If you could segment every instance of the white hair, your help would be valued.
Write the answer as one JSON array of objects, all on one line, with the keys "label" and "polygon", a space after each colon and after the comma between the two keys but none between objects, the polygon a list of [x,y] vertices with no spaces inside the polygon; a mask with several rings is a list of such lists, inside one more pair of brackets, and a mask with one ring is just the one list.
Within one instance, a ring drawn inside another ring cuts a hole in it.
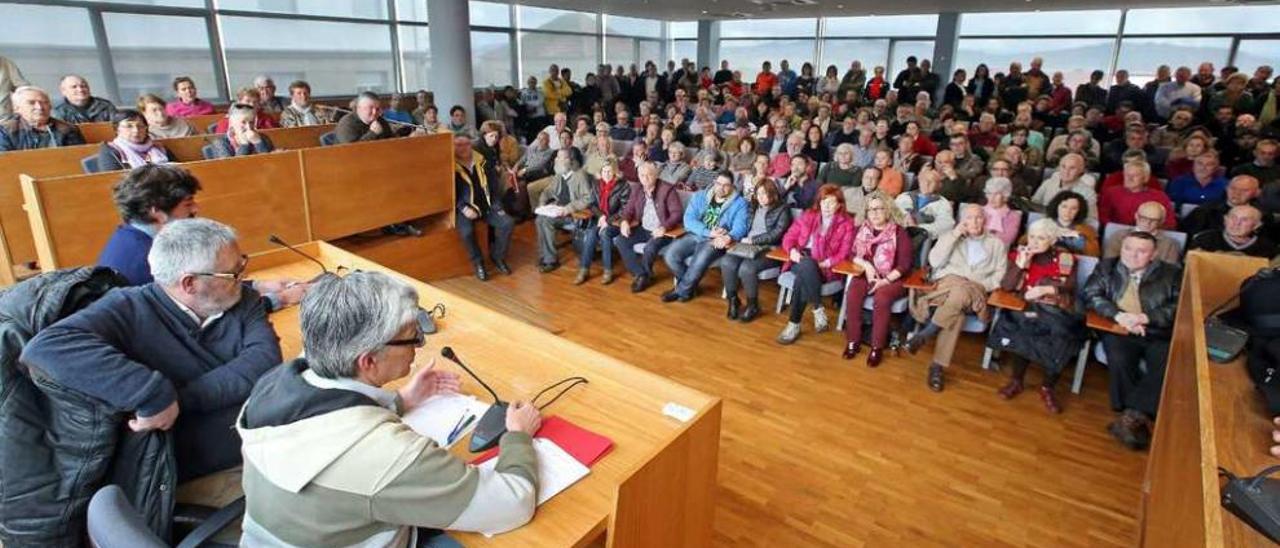
[{"label": "white hair", "polygon": [[302,300],[299,314],[303,345],[309,368],[322,377],[331,378],[354,378],[358,373],[356,362],[360,356],[382,350],[406,324],[415,321],[419,310],[417,292],[411,285],[384,273],[356,271],[343,277],[329,276],[312,286]]},{"label": "white hair", "polygon": [[162,286],[175,286],[185,275],[198,272],[211,272],[217,268],[217,256],[222,249],[236,243],[237,237],[233,228],[210,219],[194,218],[173,221],[164,225],[155,238],[147,258],[153,278]]},{"label": "white hair", "polygon": [[254,78],[253,83],[254,87],[260,87],[265,85],[268,83],[274,85],[274,80],[270,77],[264,74],[258,76]]},{"label": "white hair", "polygon": [[42,88],[31,85],[27,85],[23,86],[20,86],[13,90],[11,96],[15,101],[21,95],[29,93],[38,93],[45,96],[46,100],[50,97],[49,93]]}]

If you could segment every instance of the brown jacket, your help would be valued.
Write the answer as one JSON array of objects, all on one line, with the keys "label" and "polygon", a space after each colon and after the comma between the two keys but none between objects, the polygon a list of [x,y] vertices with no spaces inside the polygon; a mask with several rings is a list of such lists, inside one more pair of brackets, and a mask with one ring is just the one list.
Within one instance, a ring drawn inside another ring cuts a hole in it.
[{"label": "brown jacket", "polygon": [[[658,181],[654,190],[654,200],[658,217],[662,225],[667,231],[682,226],[683,208],[676,188],[670,183]],[[641,183],[631,183],[630,196],[621,213],[621,219],[627,221],[633,226],[641,226],[647,195]]]}]

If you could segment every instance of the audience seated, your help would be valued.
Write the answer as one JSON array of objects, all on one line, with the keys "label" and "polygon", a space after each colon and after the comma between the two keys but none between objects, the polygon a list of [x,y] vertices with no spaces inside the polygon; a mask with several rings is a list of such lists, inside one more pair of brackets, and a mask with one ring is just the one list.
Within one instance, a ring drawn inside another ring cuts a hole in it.
[{"label": "audience seated", "polygon": [[[398,93],[392,93],[389,99],[388,108],[382,111],[382,116],[386,119],[393,122],[399,122],[405,124],[414,124],[415,122],[411,112],[403,108],[403,96]],[[478,138],[473,135],[473,139]]]},{"label": "audience seated", "polygon": [[1119,258],[1103,259],[1088,280],[1082,294],[1088,310],[1117,323],[1127,331],[1127,335],[1100,333],[1109,371],[1111,407],[1118,418],[1108,426],[1108,430],[1121,444],[1133,449],[1144,449],[1149,443],[1163,384],[1172,326],[1175,318],[1182,278],[1181,268],[1155,259],[1156,239],[1146,232],[1134,231],[1125,238]]},{"label": "audience seated", "polygon": [[[793,221],[790,208],[782,202],[777,185],[762,184],[752,187],[752,198],[748,200],[746,216],[749,224],[746,236],[729,248],[720,260],[720,266],[728,308],[727,319],[749,323],[759,315],[758,277],[761,271],[781,266],[778,262],[765,256],[769,250],[781,244],[783,237]],[[744,289],[746,308],[742,310],[737,290],[739,285]]]},{"label": "audience seated", "polygon": [[1193,173],[1170,180],[1165,188],[1165,192],[1176,209],[1185,204],[1202,204],[1207,202],[1220,201],[1226,196],[1227,180],[1220,170],[1218,154],[1214,152],[1208,152],[1196,158],[1194,164]]},{"label": "audience seated", "polygon": [[259,108],[261,112],[279,117],[286,106],[286,99],[276,95],[277,88],[273,79],[266,75],[259,75],[254,78],[253,85],[257,89],[260,100]]},{"label": "audience seated", "polygon": [[227,124],[226,133],[219,137],[212,140],[208,145],[210,153],[208,159],[224,158],[266,153],[274,151],[274,146],[268,137],[255,130],[256,108],[251,105],[236,103],[230,107],[225,120]]},{"label": "audience seated", "polygon": [[[505,187],[497,170],[486,162],[483,156],[474,153],[471,138],[465,134],[455,134],[453,139],[454,155],[455,220],[458,233],[463,243],[477,278],[482,281],[488,281],[488,274],[475,231],[475,223],[486,222],[491,230],[491,243],[489,247],[489,256],[497,271],[510,276],[511,270],[505,261],[515,223],[511,216],[503,207],[502,198]],[[376,116],[376,109],[370,108],[364,112]],[[364,108],[368,108],[370,103],[365,103]]]},{"label": "audience seated", "polygon": [[862,223],[866,217],[867,199],[877,191],[880,178],[879,170],[872,166],[861,171],[860,184],[853,186],[842,186],[847,212],[854,217],[856,223]]},{"label": "audience seated", "polygon": [[421,128],[414,129],[408,126],[393,128],[392,124],[381,116],[382,110],[380,98],[372,92],[363,92],[356,98],[356,106],[353,112],[349,112],[338,121],[334,132],[339,143],[348,143],[369,141],[408,135],[422,135],[427,132]]},{"label": "audience seated", "polygon": [[892,151],[882,148],[875,152],[873,166],[879,174],[880,178],[877,184],[877,188],[892,198],[896,198],[907,189],[903,173],[895,169],[892,164]]},{"label": "audience seated", "polygon": [[1084,159],[1080,154],[1069,153],[1060,160],[1058,170],[1041,184],[1030,200],[1035,204],[1046,206],[1060,193],[1069,191],[1074,192],[1082,196],[1088,206],[1087,213],[1090,219],[1097,218],[1097,210],[1098,198],[1094,191],[1095,179],[1084,171]]},{"label": "audience seated", "polygon": [[776,182],[781,191],[783,201],[790,207],[801,209],[809,209],[813,203],[819,185],[811,175],[814,170],[810,166],[811,162],[808,157],[801,155],[791,157],[789,172],[777,178]]},{"label": "audience seated", "polygon": [[[644,291],[654,276],[653,267],[657,257],[674,238],[668,233],[679,227],[683,216],[683,209],[675,185],[658,180],[658,167],[651,162],[645,162],[638,167],[639,183],[631,186],[629,198],[622,211],[618,234],[613,242],[632,277],[631,292],[636,293]],[[634,249],[635,245],[645,243],[641,257],[637,257]]]},{"label": "audience seated", "polygon": [[143,94],[137,101],[137,110],[145,116],[147,123],[149,136],[154,139],[166,139],[186,137],[201,133],[190,122],[183,118],[171,116],[166,113],[164,100],[153,94]]},{"label": "audience seated", "polygon": [[[682,190],[697,191],[704,190],[712,186],[715,180],[723,171],[720,167],[720,152],[716,149],[704,149],[699,152],[695,160],[695,166],[691,171],[685,182],[681,186]],[[732,182],[733,174],[729,173]]]},{"label": "audience seated", "polygon": [[1162,84],[1157,90],[1154,100],[1155,113],[1161,118],[1170,118],[1175,108],[1181,108],[1198,109],[1202,102],[1202,91],[1199,85],[1191,81],[1191,71],[1188,67],[1182,66],[1175,71],[1173,81]]},{"label": "audience seated", "polygon": [[1134,225],[1138,207],[1147,202],[1154,201],[1164,206],[1167,212],[1164,228],[1176,228],[1176,219],[1173,205],[1168,196],[1161,190],[1148,188],[1147,183],[1151,175],[1151,167],[1145,162],[1127,162],[1124,167],[1124,184],[1119,187],[1106,188],[1098,200],[1098,219],[1102,225],[1116,223]]},{"label": "audience seated", "polygon": [[1280,165],[1276,165],[1277,153],[1280,149],[1280,143],[1273,139],[1263,139],[1254,146],[1254,161],[1239,165],[1230,171],[1232,176],[1246,175],[1251,176],[1259,181],[1261,185],[1280,183]]},{"label": "audience seated", "polygon": [[921,172],[918,181],[919,185],[917,190],[908,191],[897,196],[894,203],[904,214],[906,226],[914,226],[925,230],[932,240],[955,228],[955,205],[940,194],[941,186],[941,175],[934,169],[926,169]]},{"label": "audience seated", "polygon": [[1088,216],[1088,203],[1081,195],[1073,191],[1058,193],[1046,208],[1046,215],[1057,222],[1059,226],[1059,244],[1076,254],[1096,257],[1100,255],[1101,248],[1097,231],[1090,223]]},{"label": "audience seated", "polygon": [[[590,207],[592,196],[592,177],[584,171],[569,149],[560,149],[554,161],[554,173],[549,184],[543,189],[538,199],[538,206],[535,210],[539,257],[538,270],[544,274],[554,271],[560,267],[556,249],[556,234],[563,228],[576,229],[580,221],[572,217],[574,213],[586,210]],[[585,272],[580,271],[579,275],[581,282],[585,281]]]},{"label": "audience seated", "polygon": [[609,157],[601,167],[599,177],[592,183],[590,207],[591,221],[580,228],[584,232],[580,254],[579,275],[575,280],[575,284],[585,283],[590,274],[590,266],[595,254],[595,249],[600,246],[603,269],[602,283],[608,285],[614,281],[613,258],[614,239],[620,234],[617,224],[622,220],[622,210],[630,197],[631,185],[619,177],[616,159]]},{"label": "audience seated", "polygon": [[0,116],[0,152],[60,147],[84,144],[85,140],[79,129],[73,125],[51,117],[51,104],[48,94],[42,89],[31,86],[23,86],[16,89],[11,96],[14,114]]},{"label": "audience seated", "polygon": [[[1227,186],[1224,198],[1204,203],[1196,207],[1179,222],[1179,229],[1191,236],[1207,230],[1220,230],[1224,228],[1224,219],[1231,208],[1241,205],[1252,205],[1261,209],[1258,198],[1261,194],[1259,179],[1249,175],[1237,175],[1232,177]],[[1264,225],[1268,224],[1264,219]]]},{"label": "audience seated", "polygon": [[180,76],[174,79],[172,86],[176,94],[175,99],[166,104],[166,113],[173,117],[185,117],[214,114],[215,110],[212,104],[198,97],[198,91],[193,79],[187,76]]},{"label": "audience seated", "polygon": [[750,228],[747,201],[734,188],[732,175],[727,172],[720,172],[716,177],[713,185],[706,189],[697,191],[691,198],[683,214],[684,235],[665,248],[663,258],[677,283],[675,288],[662,294],[662,302],[689,301],[694,297],[702,277],[734,244],[745,238]]},{"label": "audience seated", "polygon": [[[258,89],[253,87],[246,87],[238,90],[236,95],[238,104],[248,105],[254,109],[254,115],[252,128],[256,130],[280,128],[280,126],[273,117],[265,114],[261,106],[261,100],[259,94]],[[218,121],[213,132],[217,134],[225,133],[228,131],[230,112],[228,112],[228,116]]]},{"label": "audience seated", "polygon": [[59,83],[59,90],[63,97],[63,101],[54,107],[53,116],[58,119],[71,124],[77,124],[93,122],[111,122],[117,108],[110,102],[105,99],[93,96],[88,83],[82,76],[72,74],[64,76]]},{"label": "audience seated", "polygon": [[1022,224],[1022,211],[1010,208],[1008,203],[1013,187],[1012,183],[1009,179],[998,176],[993,176],[984,183],[985,204],[983,207],[986,229],[997,236],[1007,247],[1012,246],[1017,239]]},{"label": "audience seated", "polygon": [[290,102],[279,111],[281,127],[299,127],[329,124],[334,123],[334,109],[311,103],[311,87],[307,81],[298,80],[289,84]]},{"label": "audience seated", "polygon": [[1103,257],[1108,258],[1119,257],[1124,240],[1130,232],[1137,231],[1145,232],[1152,235],[1156,240],[1156,258],[1169,264],[1182,264],[1182,244],[1172,239],[1162,228],[1166,213],[1164,206],[1157,202],[1146,202],[1139,207],[1136,217],[1136,226],[1116,231],[1110,235],[1105,243]]},{"label": "audience seated", "polygon": [[1190,249],[1243,255],[1270,259],[1280,254],[1280,248],[1267,237],[1258,233],[1262,225],[1262,211],[1251,205],[1245,204],[1232,207],[1225,217],[1223,230],[1206,230],[1192,236],[1189,245]]},{"label": "audience seated", "polygon": [[465,134],[475,139],[477,135],[476,129],[467,120],[467,114],[465,108],[459,105],[455,105],[450,108],[450,118],[448,124],[443,128],[455,134]]},{"label": "audience seated", "polygon": [[941,178],[942,183],[940,194],[954,205],[962,203],[978,202],[982,201],[982,189],[973,187],[974,180],[958,172],[955,162],[955,154],[949,149],[938,153],[933,163],[933,169]]},{"label": "audience seated", "polygon": [[846,347],[841,357],[850,361],[860,352],[863,341],[863,302],[868,296],[872,297],[872,331],[866,365],[875,368],[881,363],[888,340],[893,303],[906,295],[903,279],[911,273],[915,260],[912,240],[903,224],[907,218],[888,196],[881,193],[873,193],[867,198],[866,221],[856,226],[850,260],[862,270],[862,275],[851,278],[845,297],[845,329]]},{"label": "audience seated", "polygon": [[835,265],[847,259],[852,249],[854,221],[847,213],[842,191],[836,185],[825,185],[819,188],[813,205],[794,221],[783,238],[782,247],[789,260],[781,266],[784,272],[790,271],[794,277],[788,322],[776,339],[781,345],[793,344],[800,336],[803,317],[806,307],[812,307],[815,333],[829,330],[829,320],[822,302],[821,287],[839,276],[832,270]]},{"label": "audience seated", "polygon": [[127,109],[113,113],[112,122],[116,130],[116,138],[100,145],[98,156],[98,171],[111,171],[135,168],[150,164],[159,164],[171,162],[172,158],[166,149],[155,142],[150,135],[146,118],[138,111]]}]

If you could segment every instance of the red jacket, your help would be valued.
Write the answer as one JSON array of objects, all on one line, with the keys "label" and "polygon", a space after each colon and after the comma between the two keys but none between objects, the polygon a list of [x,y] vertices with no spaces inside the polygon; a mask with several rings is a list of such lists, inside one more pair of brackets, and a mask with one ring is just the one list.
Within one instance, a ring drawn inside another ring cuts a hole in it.
[{"label": "red jacket", "polygon": [[[788,230],[783,238],[782,249],[789,254],[792,249],[801,249],[806,248],[811,236],[816,235],[811,257],[820,264],[825,260],[829,260],[832,266],[848,259],[851,253],[855,226],[853,218],[843,211],[837,212],[828,231],[825,235],[820,232],[821,224],[821,213],[815,210],[807,210]],[[836,276],[828,266],[822,269],[825,281],[832,281]],[[789,270],[791,265],[789,261],[782,266],[783,271]]]},{"label": "red jacket", "polygon": [[1140,192],[1131,192],[1122,186],[1104,189],[1100,194],[1098,201],[1098,218],[1102,227],[1110,223],[1118,223],[1132,226],[1136,224],[1136,214],[1140,205],[1151,200],[1160,203],[1166,211],[1165,229],[1176,229],[1176,222],[1175,209],[1166,193],[1161,190],[1154,190],[1144,187]]}]

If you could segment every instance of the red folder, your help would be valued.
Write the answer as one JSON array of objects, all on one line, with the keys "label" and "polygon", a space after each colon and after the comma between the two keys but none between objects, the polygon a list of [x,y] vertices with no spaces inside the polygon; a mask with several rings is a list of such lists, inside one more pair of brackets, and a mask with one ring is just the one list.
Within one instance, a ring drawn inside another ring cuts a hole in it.
[{"label": "red folder", "polygon": [[[558,416],[552,416],[544,419],[535,437],[551,440],[585,466],[590,467],[608,452],[613,446],[613,442],[608,438],[582,428]],[[490,459],[498,454],[499,448],[495,447],[475,458],[472,463],[477,465]]]}]

